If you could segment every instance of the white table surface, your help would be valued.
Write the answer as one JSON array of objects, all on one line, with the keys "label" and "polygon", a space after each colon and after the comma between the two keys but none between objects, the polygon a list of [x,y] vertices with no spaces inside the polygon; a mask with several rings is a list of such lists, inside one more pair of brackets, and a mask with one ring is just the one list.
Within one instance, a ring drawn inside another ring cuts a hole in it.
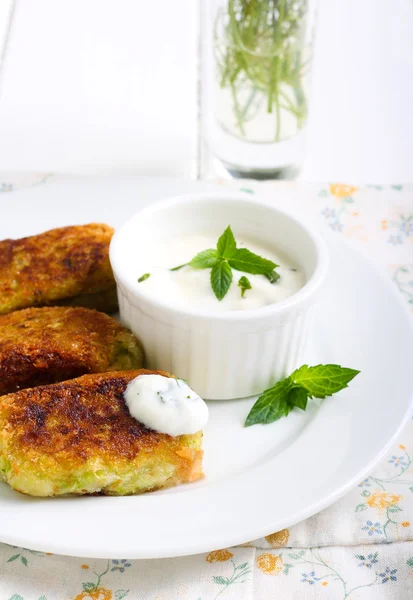
[{"label": "white table surface", "polygon": [[[73,173],[126,173],[193,176],[196,169],[196,129],[197,3],[209,0],[159,0],[155,3],[138,0],[16,0],[16,9],[0,79],[0,169],[5,170],[36,170]],[[383,183],[413,181],[413,0],[321,0],[314,70],[313,95],[308,134],[307,155],[301,179]],[[8,10],[12,0],[0,0],[0,45],[5,36]]]}]

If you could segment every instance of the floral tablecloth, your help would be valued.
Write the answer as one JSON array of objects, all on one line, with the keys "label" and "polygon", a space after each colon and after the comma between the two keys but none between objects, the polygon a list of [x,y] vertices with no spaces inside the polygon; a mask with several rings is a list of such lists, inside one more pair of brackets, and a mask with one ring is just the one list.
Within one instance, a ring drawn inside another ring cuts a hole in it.
[{"label": "floral tablecloth", "polygon": [[[0,544],[0,600],[172,600],[299,600],[378,600],[383,599],[408,600],[413,598],[413,423],[412,422],[375,472],[334,505],[302,523],[239,547],[215,550],[208,554],[175,559],[142,561],[118,557],[108,561],[63,557]],[[300,212],[356,246],[382,269],[386,270],[413,312],[413,185],[371,186],[358,187],[340,184],[230,182],[221,181],[222,185],[268,196],[280,195],[288,187],[288,197]],[[0,194],[31,185],[43,185],[63,178],[49,174],[19,176],[2,174],[0,178]]]}]

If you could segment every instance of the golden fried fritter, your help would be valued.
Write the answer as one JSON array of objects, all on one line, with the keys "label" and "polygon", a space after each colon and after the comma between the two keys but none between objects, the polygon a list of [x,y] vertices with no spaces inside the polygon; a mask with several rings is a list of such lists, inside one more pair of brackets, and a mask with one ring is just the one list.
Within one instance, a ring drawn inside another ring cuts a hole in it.
[{"label": "golden fried fritter", "polygon": [[89,224],[80,226],[72,226],[54,229],[38,235],[15,240],[7,239],[0,242],[0,314],[6,314],[16,310],[37,306],[65,304],[95,308],[108,312],[113,312],[117,309],[116,286],[109,260],[108,251],[113,229],[106,224]]},{"label": "golden fried fritter", "polygon": [[173,437],[146,428],[130,415],[123,394],[129,382],[138,375],[156,373],[169,376],[159,371],[138,370],[88,375],[66,382],[24,390],[0,398],[0,477],[16,490],[34,496],[54,496],[64,494],[84,494],[101,492],[110,495],[129,495],[192,481],[202,477],[202,433]]},{"label": "golden fried fritter", "polygon": [[112,317],[94,310],[77,307],[44,307],[27,309],[0,316],[0,395],[16,391],[24,388],[67,380],[84,374],[141,368],[143,364],[143,352],[140,344],[133,334]]}]

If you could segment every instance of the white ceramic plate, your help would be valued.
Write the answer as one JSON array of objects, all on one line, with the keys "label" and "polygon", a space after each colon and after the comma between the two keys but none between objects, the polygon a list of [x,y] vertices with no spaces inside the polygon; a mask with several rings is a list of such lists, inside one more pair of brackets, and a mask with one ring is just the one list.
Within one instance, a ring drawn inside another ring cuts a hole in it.
[{"label": "white ceramic plate", "polygon": [[[298,412],[271,425],[242,428],[252,400],[210,403],[211,419],[205,431],[205,479],[197,483],[135,497],[95,497],[36,499],[21,495],[0,484],[0,541],[34,549],[78,556],[143,558],[177,556],[197,553],[248,541],[292,525],[326,507],[363,479],[388,448],[411,413],[413,393],[411,361],[413,350],[413,332],[409,315],[391,284],[354,251],[328,238],[331,266],[327,284],[319,305],[307,358],[309,363],[333,362],[362,370],[349,389],[318,405],[313,401],[306,413]],[[168,195],[216,188],[200,183],[148,178],[106,178],[79,180],[18,191],[1,197],[0,237],[18,237],[62,225],[101,221],[117,226],[145,203]]]}]

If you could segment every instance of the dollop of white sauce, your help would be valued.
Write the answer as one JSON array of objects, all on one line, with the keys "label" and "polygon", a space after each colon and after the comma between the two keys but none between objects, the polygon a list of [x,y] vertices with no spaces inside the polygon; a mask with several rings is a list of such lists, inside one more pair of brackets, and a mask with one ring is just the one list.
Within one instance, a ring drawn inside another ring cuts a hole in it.
[{"label": "dollop of white sauce", "polygon": [[[135,286],[138,290],[155,298],[167,299],[171,305],[187,308],[195,308],[212,312],[236,311],[260,308],[283,300],[298,291],[306,282],[304,272],[285,255],[271,247],[266,247],[251,240],[236,237],[238,248],[246,247],[251,251],[280,265],[276,270],[280,275],[280,279],[272,285],[265,276],[245,273],[233,269],[233,281],[225,297],[219,302],[212,289],[210,279],[211,269],[197,269],[187,266],[174,272],[169,269],[188,262],[199,252],[209,248],[215,248],[219,233],[210,235],[200,234],[191,234],[158,242],[148,255],[152,258],[150,262],[143,261],[137,268],[135,255],[133,259],[133,271],[136,276]],[[238,281],[243,276],[247,277],[252,287],[242,296]],[[136,279],[143,273],[150,273],[150,277],[139,284]]]},{"label": "dollop of white sauce", "polygon": [[193,434],[203,429],[208,420],[208,407],[202,398],[192,390],[184,380],[167,377],[155,374],[145,374],[134,378],[128,385],[124,393],[125,401],[132,416],[148,428],[174,437],[187,434]]}]

